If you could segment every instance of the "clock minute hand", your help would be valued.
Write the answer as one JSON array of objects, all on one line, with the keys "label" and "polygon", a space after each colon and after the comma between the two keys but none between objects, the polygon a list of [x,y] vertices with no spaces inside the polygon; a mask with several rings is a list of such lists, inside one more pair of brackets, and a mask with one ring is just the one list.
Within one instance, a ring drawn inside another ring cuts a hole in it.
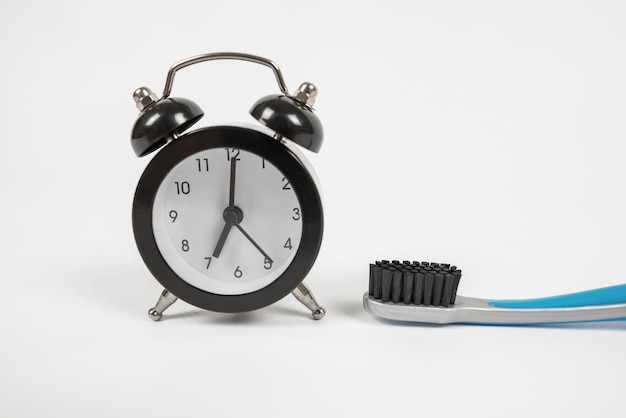
[{"label": "clock minute hand", "polygon": [[242,233],[257,249],[269,262],[269,263],[273,263],[273,261],[269,256],[252,238],[239,224],[235,224],[235,225]]},{"label": "clock minute hand", "polygon": [[[234,204],[236,173],[236,166],[237,156],[231,157],[230,172],[229,199],[229,204],[224,213],[225,224],[217,243],[212,257],[219,258],[220,255],[230,231],[233,225],[237,222],[238,217],[240,222],[242,215],[237,217],[237,211]],[[233,219],[233,214],[236,217]]]},{"label": "clock minute hand", "polygon": [[235,195],[236,165],[237,158],[238,157],[235,156],[231,157],[230,176],[230,181],[229,202],[229,206],[227,206],[231,209],[235,207],[234,199]]}]

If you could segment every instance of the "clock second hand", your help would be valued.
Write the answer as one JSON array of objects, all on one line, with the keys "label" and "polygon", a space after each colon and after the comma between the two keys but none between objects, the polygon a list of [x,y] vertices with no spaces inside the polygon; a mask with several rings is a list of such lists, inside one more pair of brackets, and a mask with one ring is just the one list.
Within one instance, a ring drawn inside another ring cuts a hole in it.
[{"label": "clock second hand", "polygon": [[235,224],[235,225],[242,233],[259,251],[266,259],[272,265],[273,261],[265,251],[254,241],[251,237],[239,224]]}]

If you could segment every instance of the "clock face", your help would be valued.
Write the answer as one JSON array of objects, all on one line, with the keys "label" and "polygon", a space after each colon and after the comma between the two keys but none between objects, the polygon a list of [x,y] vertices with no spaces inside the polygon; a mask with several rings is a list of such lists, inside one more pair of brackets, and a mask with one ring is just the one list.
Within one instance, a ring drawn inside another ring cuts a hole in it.
[{"label": "clock face", "polygon": [[196,288],[218,295],[237,295],[250,293],[265,288],[282,275],[292,262],[299,248],[303,231],[303,212],[292,181],[269,161],[253,152],[237,148],[210,148],[187,156],[170,170],[158,187],[152,209],[152,227],[158,249],[166,263],[181,279]]}]

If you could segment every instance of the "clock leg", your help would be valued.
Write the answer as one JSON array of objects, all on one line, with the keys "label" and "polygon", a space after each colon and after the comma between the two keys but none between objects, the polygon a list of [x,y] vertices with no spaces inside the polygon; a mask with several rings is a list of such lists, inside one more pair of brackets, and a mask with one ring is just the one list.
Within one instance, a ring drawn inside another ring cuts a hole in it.
[{"label": "clock leg", "polygon": [[309,309],[312,313],[313,318],[316,320],[322,319],[326,312],[325,308],[319,305],[308,287],[302,281],[292,292],[295,298]]},{"label": "clock leg", "polygon": [[162,313],[178,299],[178,298],[171,293],[171,292],[166,289],[164,289],[159,298],[155,306],[148,311],[150,319],[155,321],[159,321],[162,317]]}]

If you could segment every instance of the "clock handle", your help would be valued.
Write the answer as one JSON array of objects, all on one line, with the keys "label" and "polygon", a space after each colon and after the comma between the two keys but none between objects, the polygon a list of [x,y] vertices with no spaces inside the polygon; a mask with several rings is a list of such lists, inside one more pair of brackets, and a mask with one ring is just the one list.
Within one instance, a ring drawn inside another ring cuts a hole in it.
[{"label": "clock handle", "polygon": [[222,52],[220,53],[211,53],[194,56],[175,63],[170,69],[168,73],[163,93],[162,99],[167,98],[170,94],[172,89],[175,73],[179,70],[185,67],[202,62],[214,60],[222,60],[226,59],[235,60],[247,61],[263,65],[269,67],[273,71],[282,94],[289,95],[289,93],[279,67],[272,61],[259,56],[249,54],[229,52]]},{"label": "clock handle", "polygon": [[325,308],[318,304],[316,300],[308,287],[302,281],[292,292],[295,298],[309,309],[312,313],[313,318],[316,320],[322,319],[325,315],[326,311]]}]

